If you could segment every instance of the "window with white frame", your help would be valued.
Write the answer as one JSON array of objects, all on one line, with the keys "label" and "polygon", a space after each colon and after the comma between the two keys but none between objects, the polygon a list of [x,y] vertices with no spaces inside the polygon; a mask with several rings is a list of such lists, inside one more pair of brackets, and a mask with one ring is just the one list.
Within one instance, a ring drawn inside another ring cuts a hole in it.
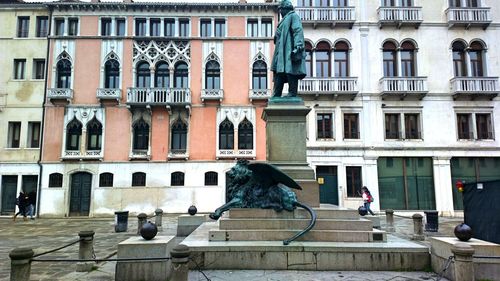
[{"label": "window with white frame", "polygon": [[457,112],[456,116],[457,124],[457,135],[459,140],[493,140],[494,136],[492,120],[492,112]]},{"label": "window with white frame", "polygon": [[17,31],[16,33],[18,38],[24,38],[28,37],[29,33],[29,27],[30,17],[28,16],[21,16],[16,19],[18,19],[17,24]]},{"label": "window with white frame", "polygon": [[247,37],[271,37],[273,36],[272,32],[273,28],[273,22],[272,18],[248,18],[247,21]]},{"label": "window with white frame", "polygon": [[19,148],[20,146],[21,125],[21,122],[8,122],[8,140],[7,147],[10,148]]},{"label": "window with white frame", "polygon": [[75,17],[60,17],[56,16],[58,17],[54,17],[53,23],[54,23],[53,27],[53,31],[52,33],[56,36],[75,36],[79,35],[79,19]]},{"label": "window with white frame", "polygon": [[454,73],[455,77],[481,77],[486,76],[485,57],[485,53],[486,47],[484,43],[479,41],[473,41],[469,44],[461,40],[456,40],[452,45],[453,59],[453,63]]},{"label": "window with white frame", "polygon": [[333,121],[333,113],[329,112],[317,112],[316,115],[316,132],[317,130],[316,137],[318,139],[334,139],[333,126],[334,122]]},{"label": "window with white frame", "polygon": [[355,113],[349,112],[350,113],[345,113],[343,114],[344,120],[344,139],[360,139],[359,117],[359,113]]},{"label": "window with white frame", "polygon": [[474,8],[481,7],[481,0],[449,0],[449,6],[452,8]]},{"label": "window with white frame", "polygon": [[41,123],[39,122],[28,122],[28,130],[27,147],[32,148],[39,148],[40,144],[40,131]]},{"label": "window with white frame", "polygon": [[[159,18],[157,17],[153,18],[139,17],[134,19],[134,35],[143,37],[147,36],[160,37],[189,37],[191,32],[190,31],[190,18]],[[116,25],[118,29],[122,23],[121,19],[117,19]],[[213,29],[215,24],[212,24],[210,31],[212,35],[215,34]],[[125,27],[125,21],[123,21],[123,30]],[[122,35],[122,34],[117,31],[117,35]]]},{"label": "window with white frame", "polygon": [[44,79],[45,77],[45,59],[33,59],[33,65],[32,78],[38,80]]},{"label": "window with white frame", "polygon": [[410,41],[406,40],[399,45],[393,41],[386,41],[383,45],[383,71],[384,77],[412,77],[417,76],[416,57],[416,47],[414,43]]},{"label": "window with white frame", "polygon": [[225,37],[226,35],[226,19],[220,18],[203,18],[201,19],[200,20],[200,37]]},{"label": "window with white frame", "polygon": [[46,37],[48,34],[48,17],[46,16],[37,16],[36,19],[36,32],[35,36],[38,37]]},{"label": "window with white frame", "polygon": [[104,17],[100,19],[100,33],[98,33],[102,36],[125,36],[126,34],[126,20],[125,18],[117,17],[118,18],[110,17]]},{"label": "window with white frame", "polygon": [[385,120],[385,140],[418,140],[422,139],[421,128],[421,112],[385,112],[384,116]]},{"label": "window with white frame", "polygon": [[14,59],[13,79],[16,80],[21,80],[25,79],[26,60],[27,59]]},{"label": "window with white frame", "polygon": [[69,122],[66,128],[66,150],[69,151],[78,151],[80,150],[80,146],[82,133],[82,123],[76,119],[76,117],[70,122]]},{"label": "window with white frame", "polygon": [[104,88],[111,89],[116,89],[120,88],[120,63],[115,59],[109,59],[105,62],[104,69]]}]

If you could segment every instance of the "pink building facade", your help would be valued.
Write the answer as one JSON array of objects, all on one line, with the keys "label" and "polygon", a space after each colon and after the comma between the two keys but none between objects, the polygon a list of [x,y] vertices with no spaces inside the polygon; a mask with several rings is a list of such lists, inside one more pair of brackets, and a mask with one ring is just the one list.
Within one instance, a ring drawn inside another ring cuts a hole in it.
[{"label": "pink building facade", "polygon": [[234,164],[236,159],[265,160],[265,123],[260,117],[270,95],[272,74],[269,69],[273,46],[272,33],[276,24],[275,4],[229,4],[56,3],[48,5],[51,10],[47,83],[47,99],[45,103],[40,216],[93,216],[108,215],[119,210],[151,213],[158,207],[167,212],[185,212],[190,205],[196,205],[199,211],[210,212],[225,201],[225,174]]}]

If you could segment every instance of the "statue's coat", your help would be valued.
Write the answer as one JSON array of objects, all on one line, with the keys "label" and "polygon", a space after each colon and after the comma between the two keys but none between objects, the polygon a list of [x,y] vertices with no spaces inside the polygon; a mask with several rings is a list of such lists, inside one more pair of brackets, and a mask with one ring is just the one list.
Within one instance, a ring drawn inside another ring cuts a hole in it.
[{"label": "statue's coat", "polygon": [[[300,79],[303,79],[306,75],[305,59],[304,58],[304,38],[302,24],[299,16],[292,10],[284,16],[278,25],[275,36],[275,47],[271,69],[274,72],[280,74],[287,74],[296,76]],[[292,51],[296,51],[296,60],[292,60]]]}]

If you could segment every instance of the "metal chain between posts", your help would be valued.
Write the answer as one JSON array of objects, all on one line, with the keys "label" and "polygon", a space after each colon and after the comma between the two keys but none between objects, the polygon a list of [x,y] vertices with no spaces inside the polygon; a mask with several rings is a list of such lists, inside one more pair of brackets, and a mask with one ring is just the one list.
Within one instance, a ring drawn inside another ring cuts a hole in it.
[{"label": "metal chain between posts", "polygon": [[443,268],[439,274],[438,273],[438,278],[435,280],[437,281],[441,280],[444,274],[449,267],[453,261],[454,260],[454,256],[449,256],[443,267]]},{"label": "metal chain between posts", "polygon": [[200,266],[199,265],[193,258],[189,257],[189,260],[193,262],[195,264],[196,268],[196,270],[200,272],[205,278],[207,281],[211,281],[211,279],[209,279],[207,275],[202,271]]}]

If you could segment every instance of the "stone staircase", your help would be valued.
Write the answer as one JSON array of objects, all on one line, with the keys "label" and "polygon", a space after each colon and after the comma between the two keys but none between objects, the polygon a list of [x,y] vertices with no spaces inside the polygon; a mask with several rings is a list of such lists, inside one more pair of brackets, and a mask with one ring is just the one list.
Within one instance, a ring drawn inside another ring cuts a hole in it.
[{"label": "stone staircase", "polygon": [[[308,226],[310,221],[310,215],[306,210],[298,209],[293,212],[282,211],[278,213],[273,210],[255,209],[232,209],[223,217],[219,221],[218,229],[213,229],[209,231],[209,241],[281,241],[291,237]],[[314,228],[296,241],[309,242],[385,242],[387,238],[385,232],[373,228],[372,221],[360,217],[356,210],[342,208],[335,206],[325,207],[315,209],[317,216],[317,220]]]}]

